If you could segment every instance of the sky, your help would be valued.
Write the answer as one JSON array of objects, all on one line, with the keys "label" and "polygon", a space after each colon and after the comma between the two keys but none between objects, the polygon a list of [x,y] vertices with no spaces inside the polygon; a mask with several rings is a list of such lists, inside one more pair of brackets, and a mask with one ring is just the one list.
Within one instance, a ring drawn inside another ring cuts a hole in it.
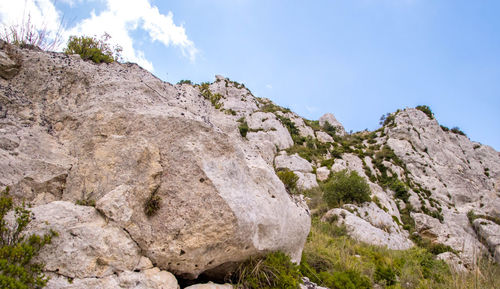
[{"label": "sky", "polygon": [[19,24],[29,16],[30,22],[54,34],[57,30],[64,40],[71,35],[99,36],[106,32],[112,36],[111,43],[122,45],[124,61],[136,62],[163,80],[173,83],[185,78],[196,83],[214,80],[214,76],[219,74],[245,84],[255,96],[269,98],[279,105],[289,108],[305,118],[316,120],[325,113],[332,112],[348,131],[373,130],[379,128],[379,116],[397,109],[425,104],[430,106],[440,124],[450,128],[457,126],[472,139],[500,150],[500,1],[496,0],[319,0],[315,1],[283,0],[175,0],[168,1],[148,0],[0,0],[0,24],[8,26]]}]

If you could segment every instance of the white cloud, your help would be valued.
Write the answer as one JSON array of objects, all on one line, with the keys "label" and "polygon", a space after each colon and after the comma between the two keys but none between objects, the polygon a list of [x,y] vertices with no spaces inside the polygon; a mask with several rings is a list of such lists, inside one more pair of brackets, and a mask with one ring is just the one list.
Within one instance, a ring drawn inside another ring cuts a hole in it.
[{"label": "white cloud", "polygon": [[47,39],[52,39],[56,36],[57,32],[61,30],[61,13],[57,11],[51,0],[30,0],[23,1],[19,0],[15,1],[4,0],[0,0],[0,24],[4,27],[0,27],[4,33],[4,28],[15,26],[20,27],[29,22],[34,27],[45,30]]},{"label": "white cloud", "polygon": [[273,88],[271,84],[267,84],[264,86],[268,89],[272,89]]},{"label": "white cloud", "polygon": [[[189,39],[183,26],[174,24],[172,11],[165,14],[161,13],[156,6],[152,6],[149,0],[103,0],[107,8],[97,14],[93,10],[89,17],[85,18],[69,29],[62,31],[65,40],[71,35],[101,36],[106,32],[112,36],[110,43],[123,47],[122,56],[125,60],[135,62],[152,72],[153,64],[145,57],[144,52],[135,47],[131,32],[139,29],[145,31],[152,42],[156,41],[167,47],[172,46],[180,48],[184,56],[194,61],[198,52],[193,42]],[[16,0],[0,0],[0,21],[6,25],[11,25],[22,19],[22,15],[31,15],[32,22],[38,27],[46,27],[48,31],[56,32],[61,22],[61,14],[50,0],[28,0],[24,1]],[[83,0],[61,0],[71,6]],[[93,2],[88,0],[84,2]]]}]

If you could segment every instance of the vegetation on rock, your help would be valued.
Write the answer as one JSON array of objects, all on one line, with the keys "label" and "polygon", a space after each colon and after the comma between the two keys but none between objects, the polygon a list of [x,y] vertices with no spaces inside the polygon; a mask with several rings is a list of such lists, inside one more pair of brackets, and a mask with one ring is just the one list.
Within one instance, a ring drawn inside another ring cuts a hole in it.
[{"label": "vegetation on rock", "polygon": [[292,263],[289,256],[281,252],[273,252],[263,257],[257,258],[251,258],[240,265],[230,278],[237,288],[254,289],[293,288],[299,288],[301,274],[298,266]]},{"label": "vegetation on rock", "polygon": [[108,42],[111,37],[107,34],[105,34],[99,39],[94,37],[82,36],[70,36],[67,46],[64,50],[64,53],[69,54],[76,54],[80,55],[82,59],[86,60],[90,60],[96,63],[109,63],[120,60],[120,55],[122,48],[118,46],[112,47]]},{"label": "vegetation on rock", "polygon": [[348,172],[346,169],[333,174],[328,181],[322,184],[323,198],[329,207],[334,207],[348,203],[361,203],[370,201],[370,189],[366,181],[355,171]]},{"label": "vegetation on rock", "polygon": [[31,213],[24,204],[21,206],[15,206],[12,199],[9,194],[9,189],[7,188],[0,193],[0,287],[6,289],[39,288],[43,287],[48,283],[48,278],[42,272],[44,267],[43,263],[32,262],[33,258],[37,256],[40,250],[47,244],[51,243],[52,238],[58,235],[53,231],[42,236],[34,234],[28,236],[23,233],[33,217]]},{"label": "vegetation on rock", "polygon": [[290,193],[296,192],[295,191],[297,187],[296,184],[299,178],[298,177],[294,172],[287,169],[283,170],[279,170],[277,173],[277,177],[278,176],[285,186],[286,190]]}]

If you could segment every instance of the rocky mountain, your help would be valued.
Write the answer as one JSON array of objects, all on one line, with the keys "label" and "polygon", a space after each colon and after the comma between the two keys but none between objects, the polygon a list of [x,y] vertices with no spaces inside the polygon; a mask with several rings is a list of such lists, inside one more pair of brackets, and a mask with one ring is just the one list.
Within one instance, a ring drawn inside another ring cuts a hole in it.
[{"label": "rocky mountain", "polygon": [[[34,218],[28,231],[42,233],[52,229],[60,235],[44,248],[38,258],[46,264],[45,271],[51,278],[47,288],[178,288],[178,279],[192,279],[200,276],[222,276],[246,259],[273,251],[283,251],[298,263],[311,225],[311,213],[327,220],[335,218],[355,240],[399,250],[425,244],[436,250],[436,255],[458,270],[471,269],[478,255],[488,253],[500,263],[500,154],[490,147],[470,140],[458,130],[441,127],[427,107],[409,108],[388,115],[379,131],[348,134],[332,114],[326,114],[317,121],[310,121],[265,99],[257,98],[243,85],[220,76],[212,83],[193,84],[185,82],[174,85],[160,80],[135,64],[96,64],[82,60],[79,56],[12,47],[2,42],[0,47],[0,181],[2,187],[9,186],[16,201],[30,201]],[[356,171],[370,185],[371,201],[360,204],[347,204],[330,210],[321,206],[310,211],[306,202],[314,199],[295,192],[314,190],[334,173],[343,170]],[[290,191],[277,176],[276,171],[292,171],[297,177],[297,191]],[[209,284],[198,288],[217,288]]]}]

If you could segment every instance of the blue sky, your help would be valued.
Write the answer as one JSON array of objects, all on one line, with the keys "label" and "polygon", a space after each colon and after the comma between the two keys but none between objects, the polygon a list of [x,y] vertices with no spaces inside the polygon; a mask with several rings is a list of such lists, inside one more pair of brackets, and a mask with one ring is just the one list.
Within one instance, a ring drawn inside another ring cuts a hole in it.
[{"label": "blue sky", "polygon": [[[49,5],[53,6],[58,17],[49,18],[57,21],[64,15],[67,33],[80,34],[97,34],[107,30],[120,45],[127,47],[126,59],[142,64],[163,80],[175,83],[181,79],[189,79],[195,82],[213,81],[214,75],[220,74],[245,84],[256,96],[267,97],[309,119],[317,119],[326,112],[332,112],[347,130],[377,129],[380,115],[402,108],[425,104],[430,106],[440,123],[449,127],[459,126],[471,139],[500,149],[500,1],[430,0],[349,0],[311,1],[189,0],[177,1],[61,0],[55,3],[47,0],[29,0],[34,3],[33,8],[50,13]],[[11,0],[0,0],[0,16],[5,23],[16,12]]]}]

